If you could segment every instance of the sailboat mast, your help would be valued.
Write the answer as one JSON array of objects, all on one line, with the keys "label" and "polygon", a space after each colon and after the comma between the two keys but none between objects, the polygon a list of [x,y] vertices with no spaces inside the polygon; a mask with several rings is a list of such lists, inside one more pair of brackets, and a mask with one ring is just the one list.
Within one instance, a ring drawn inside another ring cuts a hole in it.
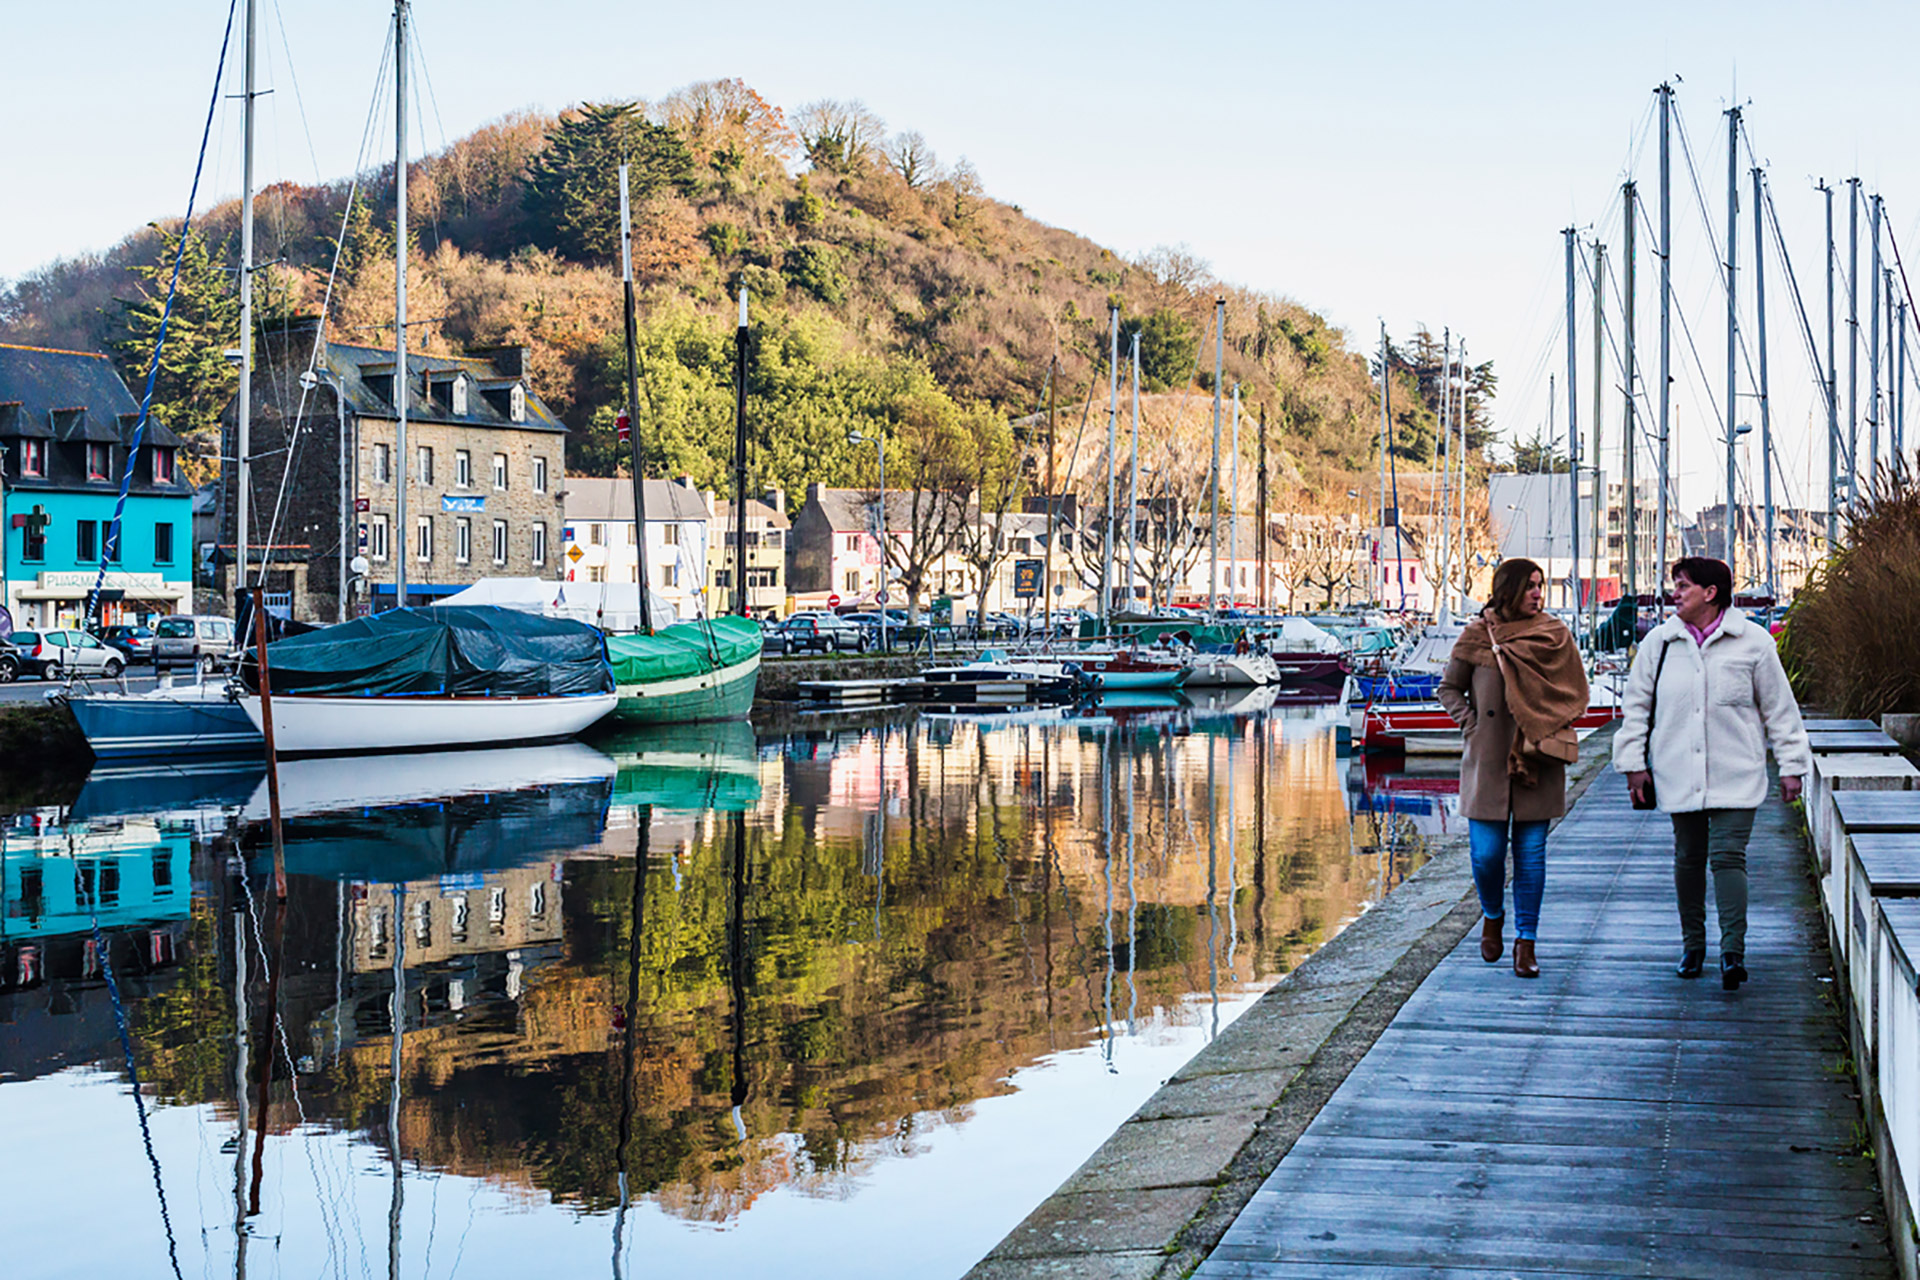
[{"label": "sailboat mast", "polygon": [[[745,512],[747,473],[747,386],[750,338],[747,287],[742,283],[739,294],[738,324],[736,334],[736,416],[734,526],[735,558],[735,613],[744,618],[749,614],[749,599],[747,587],[747,547],[745,525]],[[882,469],[881,521],[882,530],[883,566],[885,553],[884,474]],[[884,452],[881,444],[881,464],[884,469]],[[887,602],[881,601],[883,618]]]},{"label": "sailboat mast", "polygon": [[1468,610],[1470,578],[1466,516],[1466,498],[1468,474],[1468,455],[1467,432],[1470,414],[1468,397],[1470,370],[1464,336],[1458,348],[1458,362],[1460,381],[1458,405],[1454,415],[1458,425],[1458,440],[1460,448],[1457,507],[1459,531],[1460,595],[1460,612],[1464,615]]},{"label": "sailboat mast", "polygon": [[1880,294],[1882,269],[1881,256],[1881,227],[1882,199],[1877,193],[1869,200],[1869,223],[1870,259],[1868,316],[1869,320],[1869,370],[1867,408],[1869,451],[1868,479],[1870,485],[1877,479],[1880,457],[1880,382],[1881,366],[1880,321],[1881,317]]},{"label": "sailboat mast", "polygon": [[1136,331],[1131,337],[1131,372],[1132,434],[1129,476],[1129,496],[1127,506],[1127,538],[1126,593],[1129,611],[1133,608],[1135,585],[1139,517],[1138,512],[1139,439],[1140,429],[1140,367],[1139,350],[1140,334]]},{"label": "sailboat mast", "polygon": [[619,168],[619,178],[625,342],[626,437],[630,447],[635,533],[636,573],[640,634],[651,634],[653,630],[650,602],[650,576],[645,539],[646,509],[644,494],[644,455],[637,418],[637,353],[635,296],[632,263],[628,164],[622,163]]},{"label": "sailboat mast", "polygon": [[1623,184],[1624,222],[1624,341],[1625,361],[1623,437],[1622,441],[1624,480],[1623,513],[1628,595],[1638,597],[1638,500],[1635,470],[1635,387],[1636,383],[1635,268],[1635,224],[1637,209],[1637,187],[1630,181]]},{"label": "sailboat mast", "polygon": [[254,173],[256,0],[246,0],[243,48],[243,189],[241,205],[241,257],[239,273],[241,363],[236,401],[237,534],[236,538],[235,605],[246,589],[249,559],[251,389],[254,344],[253,303]]},{"label": "sailboat mast", "polygon": [[1266,408],[1263,403],[1258,418],[1258,468],[1256,490],[1256,563],[1259,580],[1257,600],[1260,611],[1265,614],[1271,611],[1268,559],[1269,529],[1267,517],[1267,435]]},{"label": "sailboat mast", "polygon": [[1655,560],[1663,572],[1670,551],[1671,399],[1671,243],[1670,126],[1673,89],[1669,82],[1658,86],[1660,121],[1659,171],[1660,197],[1659,247],[1660,265],[1660,388],[1655,545]]},{"label": "sailboat mast", "polygon": [[1847,449],[1847,496],[1850,507],[1858,498],[1858,389],[1857,376],[1859,329],[1858,306],[1858,236],[1860,180],[1856,177],[1849,179],[1849,257],[1847,274],[1848,298],[1849,411],[1846,437]]},{"label": "sailboat mast", "polygon": [[396,328],[393,397],[397,412],[394,479],[396,510],[393,544],[397,608],[407,606],[407,582],[408,404],[410,397],[410,377],[407,361],[407,268],[408,246],[407,207],[407,69],[406,35],[408,0],[395,0],[396,140],[395,180],[396,192],[396,283],[395,304]]},{"label": "sailboat mast", "polygon": [[1564,250],[1569,467],[1571,482],[1570,604],[1577,611],[1580,602],[1579,579],[1579,440],[1577,418],[1578,385],[1577,366],[1576,269],[1576,228],[1569,226],[1563,230]]},{"label": "sailboat mast", "polygon": [[1592,388],[1592,454],[1595,459],[1596,483],[1596,523],[1592,553],[1595,603],[1590,613],[1590,629],[1597,629],[1597,582],[1600,572],[1601,551],[1610,504],[1602,477],[1603,446],[1604,352],[1605,328],[1604,297],[1606,245],[1597,237],[1593,243],[1592,354],[1593,383]]},{"label": "sailboat mast", "polygon": [[1235,603],[1238,586],[1238,535],[1240,530],[1238,508],[1239,491],[1238,484],[1238,466],[1240,458],[1240,432],[1241,410],[1240,387],[1237,381],[1233,388],[1233,407],[1229,485],[1230,506],[1229,525],[1229,583],[1228,596],[1230,607]]},{"label": "sailboat mast", "polygon": [[1209,547],[1209,585],[1208,618],[1210,623],[1217,619],[1219,589],[1217,536],[1220,501],[1220,462],[1222,423],[1223,341],[1225,297],[1217,297],[1215,310],[1216,330],[1216,364],[1213,383],[1213,425],[1212,458],[1209,480],[1211,504]]},{"label": "sailboat mast", "polygon": [[1110,305],[1108,446],[1107,451],[1107,490],[1105,532],[1101,570],[1099,615],[1104,633],[1111,614],[1115,533],[1114,519],[1117,501],[1116,471],[1117,453],[1118,306]]},{"label": "sailboat mast", "polygon": [[1055,537],[1055,515],[1057,504],[1055,457],[1056,450],[1054,377],[1057,365],[1057,355],[1050,360],[1047,378],[1047,475],[1045,552],[1042,591],[1045,634],[1050,642],[1053,636],[1052,612],[1053,572],[1052,568]]},{"label": "sailboat mast", "polygon": [[1764,261],[1765,255],[1762,249],[1763,176],[1760,168],[1756,165],[1751,171],[1753,197],[1754,245],[1754,272],[1756,295],[1756,335],[1758,347],[1758,394],[1761,418],[1761,452],[1763,477],[1765,594],[1772,600],[1777,595],[1772,471],[1773,449],[1771,431]]},{"label": "sailboat mast", "polygon": [[1728,119],[1727,252],[1725,285],[1727,298],[1725,411],[1724,424],[1726,450],[1724,558],[1732,573],[1736,591],[1739,581],[1736,553],[1736,487],[1738,306],[1737,281],[1738,182],[1737,175],[1740,108],[1732,107],[1725,113]]},{"label": "sailboat mast", "polygon": [[[1447,620],[1449,609],[1447,594],[1450,581],[1452,538],[1451,502],[1452,492],[1452,469],[1456,459],[1451,437],[1452,371],[1452,349],[1450,328],[1443,328],[1443,366],[1440,381],[1441,400],[1439,417],[1442,458],[1441,493],[1441,533],[1437,608],[1438,620],[1443,623]],[[1264,522],[1262,528],[1264,548]]]},{"label": "sailboat mast", "polygon": [[[1376,547],[1384,543],[1388,512],[1388,456],[1391,441],[1390,428],[1390,399],[1389,350],[1387,333],[1383,321],[1380,326],[1380,394],[1382,411],[1380,445],[1380,519]],[[1385,597],[1385,575],[1380,578],[1380,595],[1383,602]],[[1396,510],[1394,517],[1397,524],[1398,514]]]},{"label": "sailboat mast", "polygon": [[1835,251],[1833,221],[1833,189],[1822,180],[1818,186],[1824,202],[1826,242],[1825,271],[1827,336],[1825,382],[1828,427],[1827,446],[1827,543],[1830,552],[1837,543],[1838,521],[1838,462],[1840,451],[1837,411],[1836,320],[1835,311]]}]

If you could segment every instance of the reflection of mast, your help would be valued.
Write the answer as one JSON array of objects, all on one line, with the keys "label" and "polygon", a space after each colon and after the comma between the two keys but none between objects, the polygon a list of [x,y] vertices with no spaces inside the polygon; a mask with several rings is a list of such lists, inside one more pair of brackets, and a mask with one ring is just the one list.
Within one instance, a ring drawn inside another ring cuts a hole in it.
[{"label": "reflection of mast", "polygon": [[[234,1202],[234,1227],[236,1235],[235,1275],[242,1280],[246,1274],[246,1248],[248,1236],[245,1225],[246,1203],[242,1190],[246,1167],[246,1135],[249,1124],[248,1067],[249,1049],[249,1016],[247,1004],[246,912],[237,909],[232,912],[234,973],[235,1051],[234,1081],[237,1117],[237,1131],[235,1137]],[[232,876],[226,881],[231,891]]]},{"label": "reflection of mast", "polygon": [[1225,739],[1227,778],[1228,869],[1227,910],[1228,927],[1227,971],[1229,980],[1237,979],[1235,968],[1237,957],[1237,912],[1235,908],[1235,892],[1237,888],[1237,849],[1236,786],[1234,760],[1234,747],[1238,732],[1237,725],[1230,718],[1228,722],[1229,732]]},{"label": "reflection of mast", "polygon": [[1135,884],[1135,794],[1137,779],[1137,745],[1138,729],[1136,725],[1129,729],[1128,771],[1126,800],[1128,921],[1127,926],[1128,952],[1127,978],[1128,994],[1127,1028],[1130,1036],[1134,1033],[1138,993],[1135,978],[1137,958],[1137,896]]},{"label": "reflection of mast", "polygon": [[746,1008],[744,902],[748,884],[746,845],[746,820],[744,810],[732,814],[733,840],[732,887],[729,926],[729,960],[733,1026],[731,1102],[733,1122],[738,1138],[744,1142],[747,1135],[740,1110],[748,1098],[746,1067]]},{"label": "reflection of mast", "polygon": [[1215,786],[1215,753],[1212,738],[1207,737],[1208,852],[1208,876],[1207,903],[1209,922],[1208,950],[1209,972],[1209,985],[1213,1017],[1212,1034],[1217,1036],[1219,1029],[1219,995],[1217,938],[1218,928],[1217,889],[1217,836],[1218,816],[1217,793]]},{"label": "reflection of mast", "polygon": [[1113,851],[1113,793],[1115,774],[1112,763],[1113,739],[1117,727],[1103,734],[1100,741],[1102,840],[1102,872],[1105,894],[1105,908],[1103,912],[1103,933],[1105,944],[1105,966],[1102,1028],[1103,1054],[1110,1072],[1118,1071],[1113,1062],[1113,1021],[1112,994],[1115,970],[1114,956],[1112,855]]},{"label": "reflection of mast", "polygon": [[402,1167],[399,1146],[400,1107],[405,998],[404,957],[404,885],[396,883],[393,887],[392,933],[394,941],[392,971],[390,1094],[388,1123],[392,1188],[389,1216],[389,1280],[399,1280],[399,1241],[403,1196]]},{"label": "reflection of mast", "polygon": [[1268,741],[1272,726],[1272,718],[1263,716],[1259,721],[1256,739],[1256,754],[1254,806],[1255,810],[1255,857],[1253,902],[1254,976],[1258,978],[1260,959],[1265,949],[1266,840],[1266,781],[1268,777]]},{"label": "reflection of mast", "polygon": [[621,1079],[621,1105],[616,1156],[619,1200],[614,1223],[612,1269],[615,1280],[622,1276],[622,1241],[629,1196],[627,1148],[631,1135],[638,985],[644,915],[644,892],[649,852],[651,805],[642,804],[636,811],[637,829],[629,928],[627,996],[622,1012],[624,1036]]},{"label": "reflection of mast", "polygon": [[263,1021],[263,1052],[259,1068],[258,1089],[260,1106],[257,1114],[248,1215],[258,1214],[263,1170],[264,1147],[269,1109],[269,1092],[273,1061],[280,975],[284,965],[284,926],[287,900],[283,895],[277,898],[273,921],[273,945],[268,980],[267,998]]}]

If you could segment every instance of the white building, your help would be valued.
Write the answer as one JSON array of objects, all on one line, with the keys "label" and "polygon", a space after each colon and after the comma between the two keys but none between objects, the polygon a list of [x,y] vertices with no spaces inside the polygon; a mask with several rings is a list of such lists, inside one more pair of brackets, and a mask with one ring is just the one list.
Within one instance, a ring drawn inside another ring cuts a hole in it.
[{"label": "white building", "polygon": [[[683,620],[725,610],[725,601],[709,609],[705,602],[711,517],[702,492],[687,483],[651,479],[645,481],[646,521],[646,552],[651,589],[670,602]],[[561,553],[565,559],[564,580],[591,583],[637,583],[632,481],[627,478],[569,477],[566,483]]]}]

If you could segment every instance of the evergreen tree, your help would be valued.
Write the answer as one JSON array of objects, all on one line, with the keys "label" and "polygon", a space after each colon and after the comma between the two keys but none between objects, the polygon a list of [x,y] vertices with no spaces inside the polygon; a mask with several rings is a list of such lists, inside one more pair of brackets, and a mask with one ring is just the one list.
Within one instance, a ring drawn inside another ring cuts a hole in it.
[{"label": "evergreen tree", "polygon": [[[239,301],[229,272],[215,259],[199,232],[188,232],[176,294],[155,383],[153,409],[175,430],[188,439],[195,456],[217,455],[220,413],[237,388],[237,373],[224,354],[240,344]],[[155,261],[132,268],[139,281],[136,297],[116,299],[120,309],[111,346],[122,373],[137,397],[143,393],[181,240],[178,232],[162,229],[162,250]],[[198,481],[198,469],[189,458],[189,478]]]},{"label": "evergreen tree", "polygon": [[685,144],[673,129],[647,121],[635,103],[589,104],[562,118],[528,166],[523,198],[529,237],[535,244],[578,262],[617,260],[620,251],[618,166],[624,161],[630,166],[629,193],[634,206],[667,192],[690,194],[694,185],[694,162]]}]

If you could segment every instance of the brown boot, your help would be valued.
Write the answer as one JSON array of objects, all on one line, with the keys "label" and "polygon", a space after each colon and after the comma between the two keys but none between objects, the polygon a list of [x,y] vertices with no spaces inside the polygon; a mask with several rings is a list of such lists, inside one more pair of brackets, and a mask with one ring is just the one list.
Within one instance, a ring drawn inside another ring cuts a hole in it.
[{"label": "brown boot", "polygon": [[1541,973],[1535,961],[1535,943],[1531,939],[1517,938],[1514,945],[1513,956],[1513,969],[1516,976],[1523,978],[1537,978]]},{"label": "brown boot", "polygon": [[1483,918],[1480,952],[1484,961],[1490,964],[1496,963],[1501,959],[1504,948],[1502,935],[1504,918],[1497,919]]}]

